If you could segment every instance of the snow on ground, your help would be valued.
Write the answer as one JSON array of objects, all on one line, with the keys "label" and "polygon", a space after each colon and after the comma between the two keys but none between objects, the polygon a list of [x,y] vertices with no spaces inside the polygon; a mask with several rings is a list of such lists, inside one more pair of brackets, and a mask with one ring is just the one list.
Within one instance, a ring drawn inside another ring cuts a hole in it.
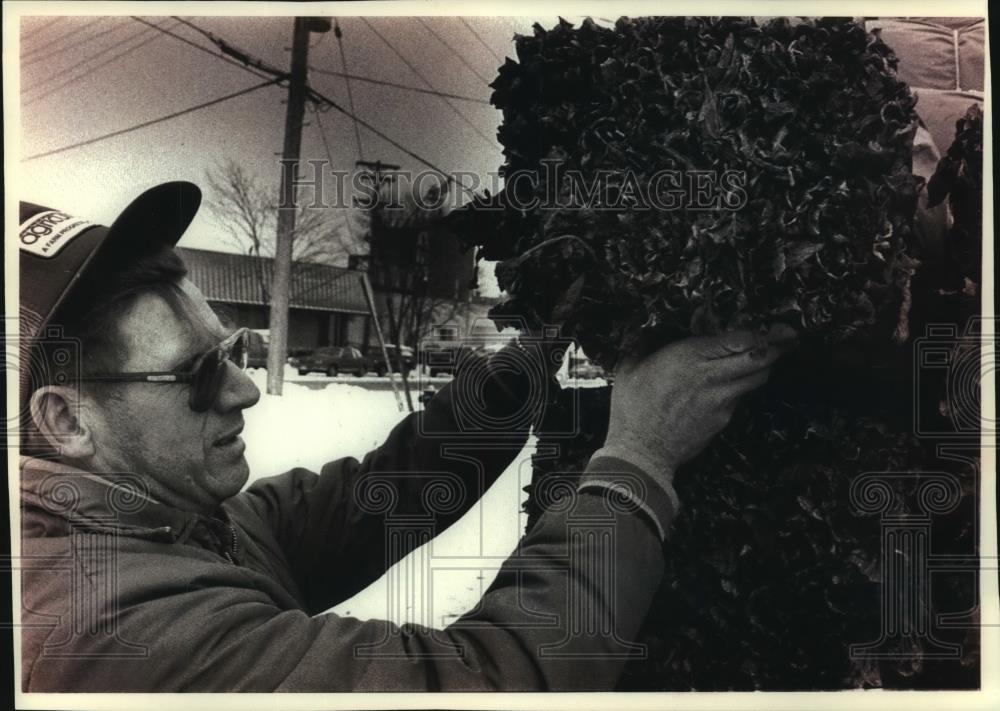
[{"label": "snow on ground", "polygon": [[381,442],[391,429],[404,415],[398,410],[391,391],[372,391],[356,385],[337,382],[333,384],[324,378],[294,378],[285,382],[282,396],[266,395],[266,370],[256,369],[248,372],[262,393],[259,404],[243,413],[247,424],[243,436],[252,480],[276,474],[297,466],[318,470],[325,462],[345,456],[361,457]]},{"label": "snow on ground", "polygon": [[[387,619],[400,625],[407,622],[441,628],[466,611],[472,609],[493,579],[501,563],[514,549],[524,527],[524,517],[519,511],[525,495],[521,489],[530,481],[530,457],[534,447],[533,439],[476,505],[460,521],[403,560],[369,588],[332,609],[336,613],[361,619]],[[287,369],[283,396],[266,395],[266,371],[249,371],[262,393],[260,403],[245,412],[246,427],[243,434],[252,481],[300,466],[317,471],[324,463],[345,456],[360,458],[383,441],[390,429],[407,414],[399,410],[391,389],[360,379],[299,376]]]}]

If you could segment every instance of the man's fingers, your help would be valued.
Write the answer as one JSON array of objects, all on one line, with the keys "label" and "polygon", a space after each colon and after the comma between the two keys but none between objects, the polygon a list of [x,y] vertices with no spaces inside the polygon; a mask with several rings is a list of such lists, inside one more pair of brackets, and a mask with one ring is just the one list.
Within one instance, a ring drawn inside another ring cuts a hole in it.
[{"label": "man's fingers", "polygon": [[698,354],[707,359],[714,359],[725,358],[752,350],[758,342],[757,335],[747,328],[699,339],[697,346]]},{"label": "man's fingers", "polygon": [[[796,345],[798,337],[797,331],[785,324],[774,324],[764,333],[747,329],[736,330],[713,336],[692,338],[666,346],[656,353],[661,359],[678,358],[681,352],[687,352],[681,359],[688,359],[689,365],[700,365],[709,371],[709,379],[715,381],[737,379],[770,367],[779,357]],[[621,360],[614,371],[617,378],[626,378],[640,367],[642,359],[631,357]]]},{"label": "man's fingers", "polygon": [[781,345],[768,345],[763,351],[754,351],[750,350],[723,358],[718,358],[706,361],[701,365],[707,370],[709,382],[726,382],[739,379],[767,369],[784,353],[791,347],[783,344]]},{"label": "man's fingers", "polygon": [[[782,324],[771,327],[766,335],[747,331],[736,331],[731,333],[737,335],[723,334],[727,337],[717,337],[720,343],[714,350],[740,348],[744,350],[735,351],[726,356],[706,357],[705,367],[710,369],[712,380],[735,380],[769,368],[774,362],[797,344],[797,333],[789,327]],[[714,349],[702,347],[701,353],[710,352]],[[750,347],[746,348],[747,342],[746,333],[750,335]]]},{"label": "man's fingers", "polygon": [[726,384],[727,395],[726,400],[732,402],[764,385],[769,380],[770,368],[765,368],[743,376],[731,381]]},{"label": "man's fingers", "polygon": [[764,346],[771,344],[791,343],[797,340],[798,334],[793,327],[781,323],[771,325],[765,334],[747,329],[741,329],[702,339],[698,345],[698,352],[704,357],[708,359],[724,358],[750,351],[763,350]]},{"label": "man's fingers", "polygon": [[788,325],[783,323],[778,323],[773,325],[768,329],[767,336],[768,344],[774,344],[787,343],[792,344],[796,342],[798,338],[798,333],[795,329]]}]

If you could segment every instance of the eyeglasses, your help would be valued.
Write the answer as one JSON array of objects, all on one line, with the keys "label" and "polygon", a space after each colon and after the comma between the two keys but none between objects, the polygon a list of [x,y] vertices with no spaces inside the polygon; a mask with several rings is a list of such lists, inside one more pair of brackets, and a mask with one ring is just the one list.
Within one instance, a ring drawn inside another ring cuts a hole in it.
[{"label": "eyeglasses", "polygon": [[246,369],[248,361],[249,328],[240,328],[212,349],[198,356],[189,372],[164,371],[160,372],[135,372],[107,374],[84,375],[77,379],[82,382],[138,382],[161,383],[192,383],[189,400],[190,408],[196,412],[204,412],[211,408],[219,393],[223,381],[227,362],[232,362],[242,371]]}]

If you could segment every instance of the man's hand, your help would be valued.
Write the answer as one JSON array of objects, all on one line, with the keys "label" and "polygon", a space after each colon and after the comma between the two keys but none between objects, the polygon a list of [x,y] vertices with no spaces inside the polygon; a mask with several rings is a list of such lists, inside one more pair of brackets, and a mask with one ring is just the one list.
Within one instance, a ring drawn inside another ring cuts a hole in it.
[{"label": "man's hand", "polygon": [[668,487],[677,468],[698,454],[729,421],[740,397],[765,383],[771,366],[779,356],[791,348],[796,338],[796,332],[785,324],[771,327],[765,339],[747,329],[710,337],[693,337],[669,345],[642,359],[627,359],[616,367],[608,435],[602,452],[631,462]]}]

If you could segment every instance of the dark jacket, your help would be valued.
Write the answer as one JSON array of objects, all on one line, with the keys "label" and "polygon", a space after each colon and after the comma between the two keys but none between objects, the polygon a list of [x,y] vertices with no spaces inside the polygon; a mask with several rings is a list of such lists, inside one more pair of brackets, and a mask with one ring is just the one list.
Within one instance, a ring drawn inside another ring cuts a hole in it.
[{"label": "dark jacket", "polygon": [[[460,378],[441,390],[424,411],[405,418],[362,463],[350,457],[326,464],[318,474],[300,468],[256,482],[209,517],[178,510],[143,497],[141,478],[93,475],[34,459],[22,460],[22,678],[24,691],[247,691],[610,690],[629,654],[641,653],[631,645],[663,570],[661,533],[674,513],[669,497],[646,474],[610,457],[592,461],[585,477],[596,484],[560,499],[527,535],[475,609],[442,631],[322,613],[366,587],[406,554],[459,518],[501,474],[525,443],[526,430],[483,435],[470,425]],[[494,423],[525,405],[522,384],[488,387],[483,399]],[[622,475],[639,486],[631,498],[608,493]]]}]

